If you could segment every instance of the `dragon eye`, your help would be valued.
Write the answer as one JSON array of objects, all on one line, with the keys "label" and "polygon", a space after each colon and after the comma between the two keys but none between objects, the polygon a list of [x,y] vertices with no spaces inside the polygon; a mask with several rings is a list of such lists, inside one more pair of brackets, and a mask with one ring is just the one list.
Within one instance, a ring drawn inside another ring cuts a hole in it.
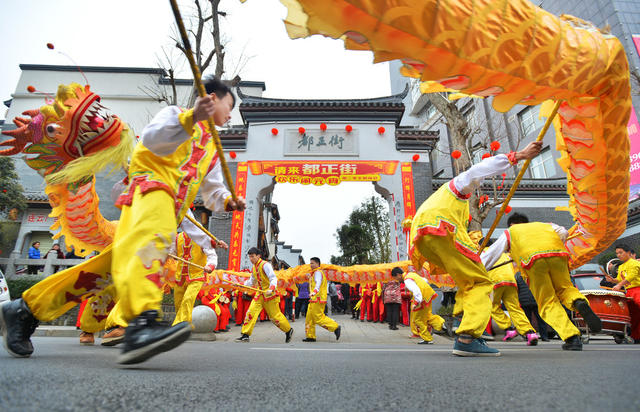
[{"label": "dragon eye", "polygon": [[55,136],[56,132],[60,126],[56,123],[50,123],[45,126],[45,132],[47,136],[52,138]]}]

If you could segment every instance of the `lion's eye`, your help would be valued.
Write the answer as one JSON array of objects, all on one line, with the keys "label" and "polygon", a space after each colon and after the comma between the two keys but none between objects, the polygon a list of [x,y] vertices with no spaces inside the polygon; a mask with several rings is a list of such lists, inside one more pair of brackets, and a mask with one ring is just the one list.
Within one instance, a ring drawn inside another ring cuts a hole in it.
[{"label": "lion's eye", "polygon": [[50,123],[45,126],[45,132],[47,136],[52,138],[55,136],[56,132],[60,126],[56,123]]}]

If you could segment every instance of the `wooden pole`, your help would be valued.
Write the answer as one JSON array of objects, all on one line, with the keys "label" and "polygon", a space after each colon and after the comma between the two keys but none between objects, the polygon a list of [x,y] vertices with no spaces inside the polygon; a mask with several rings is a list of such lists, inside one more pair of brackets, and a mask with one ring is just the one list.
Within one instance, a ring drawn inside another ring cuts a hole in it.
[{"label": "wooden pole", "polygon": [[[496,217],[491,227],[488,232],[484,237],[484,240],[478,251],[479,254],[484,249],[497,225],[502,217],[509,202],[513,196],[529,165],[531,160],[527,159],[523,165],[515,180]],[[541,142],[551,124],[559,108],[561,101],[557,101],[551,113],[547,119],[536,140]]]},{"label": "wooden pole", "polygon": [[[200,97],[203,97],[207,95],[204,85],[202,83],[200,71],[194,59],[187,33],[182,19],[180,13],[176,0],[170,0],[172,9],[182,40],[185,54],[189,62],[194,78],[194,85]],[[209,118],[207,121],[216,149],[220,163],[227,185],[232,197],[233,201],[237,203],[237,197],[235,191],[235,186],[229,170],[220,140],[213,119]]]},{"label": "wooden pole", "polygon": [[[177,256],[172,254],[168,254],[168,256],[174,259],[184,263],[191,266],[204,270],[205,270],[205,267],[181,258]],[[263,290],[244,285],[237,283],[225,280],[226,279],[221,279],[223,282],[238,286],[244,288],[264,293],[268,292],[268,290]]]},{"label": "wooden pole", "polygon": [[192,217],[188,214],[185,214],[185,218],[189,220],[197,227],[210,237],[213,241],[218,242],[218,239],[197,221]]}]

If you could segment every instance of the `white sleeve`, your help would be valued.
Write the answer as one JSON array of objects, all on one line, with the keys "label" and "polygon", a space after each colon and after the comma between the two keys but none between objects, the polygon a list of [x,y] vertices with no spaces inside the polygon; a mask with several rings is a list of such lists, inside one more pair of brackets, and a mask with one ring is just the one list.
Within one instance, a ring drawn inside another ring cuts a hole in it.
[{"label": "white sleeve", "polygon": [[501,256],[505,252],[509,251],[510,247],[509,239],[507,234],[509,230],[505,230],[493,244],[489,247],[483,250],[480,257],[486,269],[489,269],[494,266]]},{"label": "white sleeve", "polygon": [[181,111],[177,106],[168,106],[161,110],[142,131],[141,140],[142,144],[153,153],[158,156],[166,156],[171,154],[183,143],[191,137],[179,122],[178,115]]},{"label": "white sleeve", "polygon": [[271,264],[267,262],[265,262],[264,266],[263,264],[263,269],[270,281],[270,287],[277,287],[277,278],[274,272]]},{"label": "white sleeve", "polygon": [[111,197],[112,202],[115,204],[120,195],[124,192],[127,187],[128,186],[124,183],[124,179],[115,183],[112,187],[110,195]]},{"label": "white sleeve", "polygon": [[200,188],[201,194],[204,202],[204,206],[210,210],[215,211],[224,211],[225,199],[231,195],[225,186],[219,161],[218,160],[213,168],[204,178]]},{"label": "white sleeve", "polygon": [[484,178],[487,177],[499,174],[507,170],[512,166],[506,154],[500,154],[495,156],[489,157],[474,165],[467,170],[454,177],[453,182],[456,189],[461,193],[466,195],[470,193],[481,185]]},{"label": "white sleeve", "polygon": [[421,294],[420,288],[418,286],[412,279],[406,279],[404,280],[405,286],[413,295],[413,300],[418,304],[422,302],[423,298]]},{"label": "white sleeve", "polygon": [[[199,228],[192,223],[189,219],[184,218],[180,224],[180,227],[189,237],[194,242],[201,248],[207,257],[207,265],[213,264],[216,268],[218,259],[215,250],[215,245],[212,244],[212,239]],[[191,210],[188,210],[186,214],[195,219]]]},{"label": "white sleeve", "polygon": [[549,223],[553,228],[556,233],[558,234],[561,239],[563,243],[565,243],[568,236],[568,231],[563,227],[553,223]]},{"label": "white sleeve", "polygon": [[[322,282],[322,275],[320,271],[318,270],[317,269],[314,273],[314,282],[317,288],[319,293],[319,287],[321,286]],[[329,284],[327,281],[327,291],[329,288]]]}]

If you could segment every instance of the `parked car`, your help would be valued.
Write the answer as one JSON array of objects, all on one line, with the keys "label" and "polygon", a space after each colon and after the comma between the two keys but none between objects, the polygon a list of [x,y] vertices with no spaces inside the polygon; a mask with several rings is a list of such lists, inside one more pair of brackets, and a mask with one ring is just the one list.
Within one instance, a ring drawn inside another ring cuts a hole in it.
[{"label": "parked car", "polygon": [[9,301],[10,299],[10,294],[7,282],[1,269],[0,272],[0,303],[2,302]]}]

